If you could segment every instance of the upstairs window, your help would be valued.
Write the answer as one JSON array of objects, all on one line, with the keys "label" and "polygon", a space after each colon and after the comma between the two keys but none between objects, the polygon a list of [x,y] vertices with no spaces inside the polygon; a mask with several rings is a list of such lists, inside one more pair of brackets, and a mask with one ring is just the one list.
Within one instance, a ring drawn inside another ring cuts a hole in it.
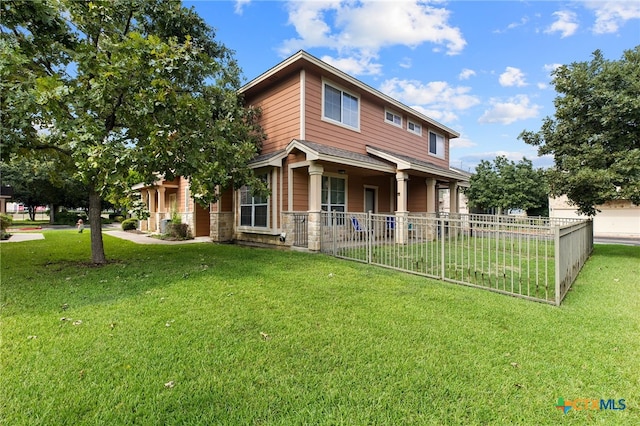
[{"label": "upstairs window", "polygon": [[324,88],[323,117],[332,121],[334,121],[355,129],[359,129],[359,98],[353,95],[325,83]]},{"label": "upstairs window", "polygon": [[433,132],[429,132],[429,154],[437,157],[444,158],[445,156],[445,140],[443,135],[437,134]]},{"label": "upstairs window", "polygon": [[394,112],[389,110],[385,110],[385,122],[392,124],[398,127],[402,127],[402,119],[400,115]]},{"label": "upstairs window", "polygon": [[[243,186],[240,190],[240,226],[258,227],[262,227],[266,228],[268,225],[268,214],[269,208],[268,197],[265,197],[252,194],[252,188],[248,186]],[[267,182],[268,175],[265,174],[258,177],[263,181]]]},{"label": "upstairs window", "polygon": [[409,120],[407,123],[407,130],[410,132],[420,136],[422,135],[422,126],[419,124]]}]

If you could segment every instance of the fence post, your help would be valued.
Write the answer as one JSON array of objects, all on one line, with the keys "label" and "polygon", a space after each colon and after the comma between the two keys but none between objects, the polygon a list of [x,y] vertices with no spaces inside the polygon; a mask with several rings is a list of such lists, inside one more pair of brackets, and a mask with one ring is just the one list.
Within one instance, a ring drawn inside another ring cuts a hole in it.
[{"label": "fence post", "polygon": [[367,263],[372,263],[372,234],[373,232],[371,211],[368,211],[367,214],[366,222],[366,226],[367,250]]},{"label": "fence post", "polygon": [[445,226],[445,222],[443,218],[437,218],[436,220],[441,230],[440,234],[441,244],[441,280],[445,280],[446,277],[445,272],[445,237],[446,233]]},{"label": "fence post", "polygon": [[560,226],[556,225],[554,228],[554,242],[555,272],[555,300],[556,306],[560,306],[561,300],[561,295],[560,270]]},{"label": "fence post", "polygon": [[337,254],[337,214],[335,210],[331,212],[331,219],[330,221],[332,229],[332,247],[333,255],[336,256]]}]

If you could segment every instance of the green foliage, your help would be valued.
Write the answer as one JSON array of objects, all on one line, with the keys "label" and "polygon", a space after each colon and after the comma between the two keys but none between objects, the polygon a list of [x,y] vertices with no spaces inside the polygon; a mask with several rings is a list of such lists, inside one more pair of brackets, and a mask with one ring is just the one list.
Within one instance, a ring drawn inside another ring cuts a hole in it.
[{"label": "green foliage", "polygon": [[13,217],[6,214],[0,214],[0,230],[5,231],[7,230],[9,226],[13,223]]},{"label": "green foliage", "polygon": [[552,194],[556,196],[566,194],[571,202],[576,205],[581,213],[595,215],[597,206],[611,200],[627,199],[640,206],[640,45],[625,52],[619,61],[606,61],[600,51],[595,51],[591,61],[574,63],[560,67],[553,74],[553,83],[558,94],[555,100],[555,118],[546,117],[539,132],[524,131],[520,136],[526,143],[537,146],[541,155],[552,154],[556,165],[548,174]]},{"label": "green foliage", "polygon": [[10,234],[5,231],[10,227],[13,222],[13,217],[6,214],[0,214],[0,240],[5,240],[9,238],[10,238],[11,234]]},{"label": "green foliage", "polygon": [[[48,0],[39,3],[14,1],[3,3],[0,39],[0,77],[2,124],[8,130],[2,134],[2,157],[19,151],[54,152],[69,158],[75,178],[87,185],[90,204],[89,215],[94,221],[100,215],[100,199],[109,198],[116,202],[130,188],[132,173],[149,185],[160,175],[170,180],[177,176],[189,178],[195,199],[204,205],[218,198],[220,189],[247,184],[265,192],[266,187],[246,165],[258,153],[264,136],[257,122],[259,110],[244,107],[237,91],[240,86],[240,71],[231,51],[214,39],[215,33],[193,10],[182,7],[181,2],[154,0],[91,2],[64,0]],[[92,232],[94,263],[106,263],[100,232]]]},{"label": "green foliage", "polygon": [[531,161],[525,158],[516,163],[503,156],[498,156],[491,162],[484,160],[477,166],[475,172],[470,179],[470,187],[464,192],[468,198],[470,207],[484,210],[495,208],[505,211],[511,209],[522,209],[534,213],[544,212],[546,208],[548,213],[548,188],[546,184],[545,173],[542,169],[534,169]]},{"label": "green foliage", "polygon": [[193,237],[190,232],[188,224],[169,222],[171,223],[167,223],[166,235],[173,239],[181,240],[188,239],[192,239]]},{"label": "green foliage", "polygon": [[86,213],[82,212],[79,212],[63,210],[54,214],[54,223],[60,225],[64,225],[75,226],[78,220],[78,219],[82,219],[85,224],[88,222]]},{"label": "green foliage", "polygon": [[121,225],[123,230],[125,231],[132,230],[136,230],[138,226],[138,220],[134,218],[130,218],[122,221]]}]

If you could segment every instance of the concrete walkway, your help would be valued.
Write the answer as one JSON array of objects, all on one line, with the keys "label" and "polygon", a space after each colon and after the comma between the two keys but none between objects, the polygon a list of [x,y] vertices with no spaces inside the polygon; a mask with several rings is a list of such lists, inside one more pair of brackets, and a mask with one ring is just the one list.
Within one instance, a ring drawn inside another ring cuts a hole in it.
[{"label": "concrete walkway", "polygon": [[149,234],[143,234],[118,230],[105,229],[102,233],[139,244],[146,244],[148,245],[153,244],[176,245],[182,244],[205,243],[210,243],[213,241],[208,237],[195,237],[194,239],[177,241],[163,240],[153,237]]},{"label": "concrete walkway", "polygon": [[42,233],[10,232],[13,235],[7,240],[1,240],[0,243],[12,243],[28,241],[37,240],[44,240],[45,238]]}]

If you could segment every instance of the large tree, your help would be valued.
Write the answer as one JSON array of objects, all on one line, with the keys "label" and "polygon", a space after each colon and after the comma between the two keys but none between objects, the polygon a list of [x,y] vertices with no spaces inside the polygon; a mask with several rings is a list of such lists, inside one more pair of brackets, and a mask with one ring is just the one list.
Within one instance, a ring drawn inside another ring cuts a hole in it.
[{"label": "large tree", "polygon": [[538,215],[548,207],[548,192],[543,169],[534,169],[531,161],[524,158],[517,163],[509,160],[504,156],[498,156],[491,162],[484,160],[480,162],[470,180],[470,187],[465,191],[470,207],[483,210],[496,209],[501,212],[511,209],[523,209],[530,215]]},{"label": "large tree", "polygon": [[240,71],[231,51],[215,40],[213,30],[191,9],[186,9],[177,1],[150,0],[94,1],[46,0],[41,2],[3,1],[0,30],[2,114],[2,156],[19,151],[39,152],[54,151],[69,158],[75,166],[75,175],[89,188],[92,262],[106,263],[100,224],[100,199],[117,188],[124,192],[131,171],[138,173],[146,183],[153,183],[159,174],[169,179],[179,175],[190,179],[193,193],[202,204],[215,200],[222,188],[247,184],[259,189],[265,189],[246,164],[259,150],[264,135],[257,123],[258,111],[244,107],[237,91],[240,86]]},{"label": "large tree", "polygon": [[606,60],[600,51],[593,52],[592,60],[559,67],[553,74],[553,84],[558,95],[555,99],[555,116],[545,118],[539,132],[524,131],[519,137],[527,143],[539,147],[539,154],[553,154],[555,166],[548,174],[552,195],[567,195],[571,203],[577,206],[580,212],[589,215],[596,215],[596,207],[610,200],[621,199],[631,200],[636,205],[640,204],[640,45],[626,52],[619,61]]}]

